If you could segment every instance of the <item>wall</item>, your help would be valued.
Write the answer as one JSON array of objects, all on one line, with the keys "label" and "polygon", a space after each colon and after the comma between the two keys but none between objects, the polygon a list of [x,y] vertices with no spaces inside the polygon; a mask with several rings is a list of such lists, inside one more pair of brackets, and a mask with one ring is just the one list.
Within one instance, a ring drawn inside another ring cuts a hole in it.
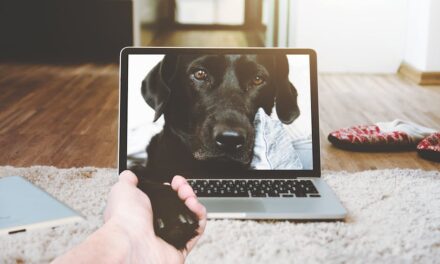
[{"label": "wall", "polygon": [[393,73],[397,71],[405,52],[408,0],[371,0],[367,1],[363,0],[291,0],[289,9],[290,13],[289,28],[289,33],[287,45],[294,47],[307,47],[315,49],[318,53],[318,63],[320,71],[329,72],[342,72]]},{"label": "wall", "polygon": [[440,72],[440,15],[440,1],[436,0],[409,0],[408,27],[406,49],[404,61],[420,71],[431,72]]},{"label": "wall", "polygon": [[60,1],[47,0],[29,1],[12,1],[0,1],[0,60],[5,59],[9,60],[38,61],[110,61],[115,62],[119,61],[119,52],[123,47],[133,45],[133,3],[129,0],[98,0],[92,1],[88,0]]},{"label": "wall", "polygon": [[440,72],[440,0],[431,0],[430,17],[430,24],[429,29],[430,33],[428,45],[428,54],[426,71],[431,71]]},{"label": "wall", "polygon": [[429,30],[428,26],[429,22],[430,12],[430,0],[410,0],[409,3],[408,15],[407,28],[407,37],[406,48],[404,56],[404,60],[412,66],[420,70],[426,70],[426,64],[428,48]]}]

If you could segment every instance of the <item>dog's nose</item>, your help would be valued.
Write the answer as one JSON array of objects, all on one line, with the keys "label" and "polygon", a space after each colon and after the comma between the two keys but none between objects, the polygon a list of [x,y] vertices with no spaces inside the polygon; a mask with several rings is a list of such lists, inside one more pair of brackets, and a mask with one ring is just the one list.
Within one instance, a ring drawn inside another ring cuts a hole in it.
[{"label": "dog's nose", "polygon": [[243,133],[237,131],[231,130],[226,130],[217,133],[214,135],[216,144],[220,147],[226,149],[233,150],[241,148],[244,145],[245,141],[245,137]]}]

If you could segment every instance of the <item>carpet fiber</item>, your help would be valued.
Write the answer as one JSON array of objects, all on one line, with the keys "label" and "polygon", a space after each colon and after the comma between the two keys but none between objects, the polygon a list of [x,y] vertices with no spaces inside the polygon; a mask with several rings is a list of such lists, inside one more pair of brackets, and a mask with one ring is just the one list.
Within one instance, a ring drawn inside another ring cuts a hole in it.
[{"label": "carpet fiber", "polygon": [[[300,222],[278,221],[239,221],[225,220],[209,221],[204,235],[188,258],[188,263],[315,263],[323,262],[330,263],[439,263],[440,255],[440,172],[415,170],[395,170],[366,171],[357,173],[335,172],[326,172],[323,176],[338,195],[349,214],[345,222]],[[101,216],[110,187],[117,179],[116,169],[77,168],[73,169],[61,169],[37,166],[29,168],[0,167],[0,177],[18,175],[25,177],[86,216],[88,222],[63,226],[53,229],[46,229],[0,237],[0,263],[16,263],[16,261],[28,263],[45,263],[82,241],[102,223]]]}]

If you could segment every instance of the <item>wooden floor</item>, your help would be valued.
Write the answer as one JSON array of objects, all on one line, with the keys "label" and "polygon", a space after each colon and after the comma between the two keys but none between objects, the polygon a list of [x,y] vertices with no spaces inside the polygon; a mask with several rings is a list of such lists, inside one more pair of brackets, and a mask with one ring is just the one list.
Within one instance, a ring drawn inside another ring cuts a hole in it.
[{"label": "wooden floor", "polygon": [[62,167],[80,167],[85,166],[116,167],[117,132],[118,122],[118,65],[79,65],[71,66],[0,64],[0,71],[0,164],[16,166],[47,165]]},{"label": "wooden floor", "polygon": [[141,33],[141,43],[145,46],[154,46],[187,47],[257,47],[263,45],[258,39],[255,32],[250,32],[235,30],[184,30],[166,31],[155,34],[144,28]]},{"label": "wooden floor", "polygon": [[[118,65],[113,64],[103,65],[92,64],[70,65],[55,65],[3,63],[0,67],[0,165],[22,166],[41,165],[51,165],[59,167],[80,167],[84,166],[117,167],[118,91]],[[326,139],[329,132],[336,129],[357,124],[367,124],[399,118],[413,121],[440,130],[440,86],[421,87],[402,79],[396,75],[326,74],[321,74],[319,79],[321,151],[323,169],[355,171],[369,169],[396,168],[417,168],[429,170],[440,170],[440,164],[424,160],[418,157],[415,151],[394,153],[357,153],[340,150],[331,146]],[[162,46],[254,46],[245,33],[220,31],[211,32],[203,31],[178,31],[165,33],[157,38],[144,35],[144,40],[150,37],[151,45]]]},{"label": "wooden floor", "polygon": [[[185,31],[181,30],[179,31],[175,31],[167,32],[163,33],[156,38],[152,40],[151,45],[156,46],[169,46],[192,47],[196,46],[205,47],[216,47],[221,46],[225,47],[230,46],[248,46],[248,44],[245,33],[238,31],[217,31],[211,32],[203,30],[191,30]],[[205,41],[201,42],[200,39],[207,34],[208,33],[210,37],[205,39]]]},{"label": "wooden floor", "polygon": [[396,119],[408,120],[422,125],[440,130],[440,86],[418,86],[395,75],[331,74],[320,74],[319,80],[320,129],[321,141],[321,157],[324,169],[354,171],[370,169],[397,168],[419,168],[429,170],[440,170],[440,164],[418,158],[416,151],[401,152],[367,153],[344,151],[333,147],[326,139],[328,133],[341,127],[347,127],[356,124],[370,124],[382,121],[390,121]]},{"label": "wooden floor", "polygon": [[[116,167],[117,145],[118,91],[118,65],[60,65],[0,64],[0,143],[2,147],[0,154],[0,165],[24,166],[39,165],[51,165],[59,167],[80,167],[85,166],[108,167]],[[440,87],[422,87],[414,85],[394,75],[323,74],[320,77],[319,95],[320,99],[320,115],[321,145],[323,169],[355,171],[369,169],[394,168],[418,168],[430,170],[440,170],[440,164],[423,160],[414,152],[384,153],[357,153],[340,150],[331,146],[326,139],[326,134],[335,129],[356,124],[368,124],[374,122],[398,118],[416,121],[423,125],[440,129]]]}]

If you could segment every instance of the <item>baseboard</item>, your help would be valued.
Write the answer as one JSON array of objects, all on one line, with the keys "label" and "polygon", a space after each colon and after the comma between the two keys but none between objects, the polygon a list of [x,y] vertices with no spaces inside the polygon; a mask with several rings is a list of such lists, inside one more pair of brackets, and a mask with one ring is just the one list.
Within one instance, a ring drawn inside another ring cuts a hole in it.
[{"label": "baseboard", "polygon": [[400,65],[398,72],[398,73],[416,83],[420,85],[440,85],[440,72],[423,72],[404,62]]}]

